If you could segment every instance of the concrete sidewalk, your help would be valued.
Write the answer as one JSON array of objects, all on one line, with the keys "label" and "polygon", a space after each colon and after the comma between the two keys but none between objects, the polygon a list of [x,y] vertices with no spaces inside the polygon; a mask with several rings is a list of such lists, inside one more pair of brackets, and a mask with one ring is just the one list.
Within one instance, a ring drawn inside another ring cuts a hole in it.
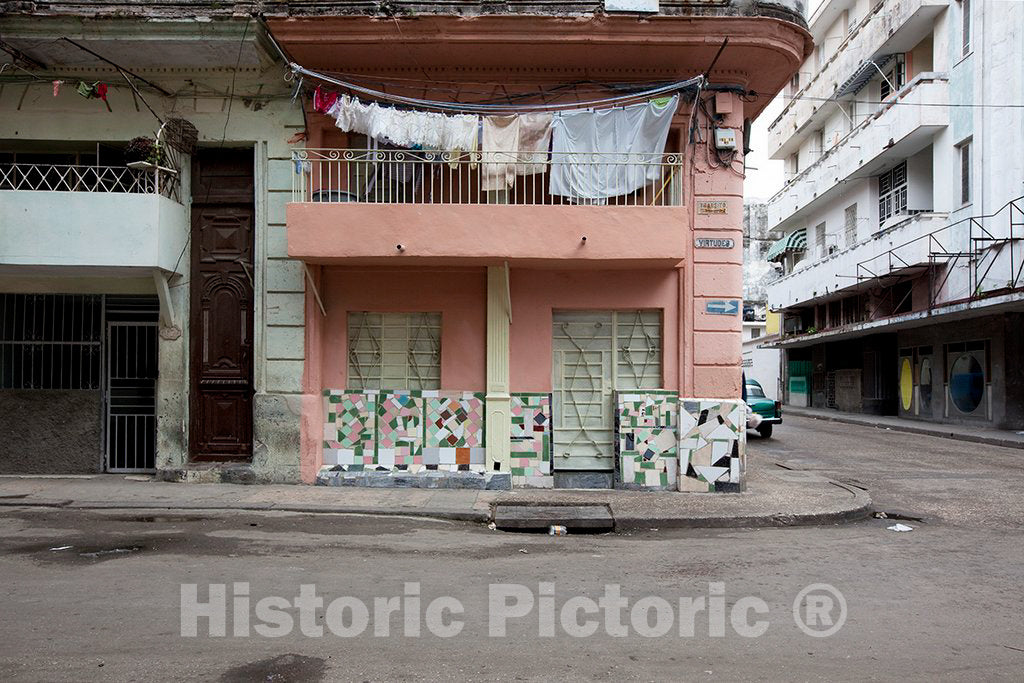
[{"label": "concrete sidewalk", "polygon": [[283,485],[182,484],[162,482],[136,476],[104,475],[74,477],[0,476],[0,506],[16,507],[35,506],[87,509],[231,510],[415,516],[485,523],[491,521],[495,504],[563,506],[605,504],[611,513],[616,530],[712,527],[754,527],[841,523],[869,515],[871,502],[865,491],[829,481],[817,474],[785,470],[770,463],[752,467],[747,492],[740,494],[706,494],[601,490],[552,490],[530,489],[507,491],[396,489]]},{"label": "concrete sidewalk", "polygon": [[911,433],[1012,448],[1024,449],[1024,435],[1015,431],[987,429],[970,425],[941,424],[886,416],[869,415],[841,412],[836,410],[795,407],[786,405],[783,409],[783,414],[819,419],[843,423],[854,424]]}]

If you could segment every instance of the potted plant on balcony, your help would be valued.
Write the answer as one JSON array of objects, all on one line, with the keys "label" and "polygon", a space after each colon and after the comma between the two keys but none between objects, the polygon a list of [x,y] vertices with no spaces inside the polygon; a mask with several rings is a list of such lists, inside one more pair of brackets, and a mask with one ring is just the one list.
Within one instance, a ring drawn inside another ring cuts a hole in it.
[{"label": "potted plant on balcony", "polygon": [[154,170],[160,167],[165,157],[164,152],[159,143],[148,137],[140,136],[131,140],[126,147],[124,153],[126,165],[134,170]]}]

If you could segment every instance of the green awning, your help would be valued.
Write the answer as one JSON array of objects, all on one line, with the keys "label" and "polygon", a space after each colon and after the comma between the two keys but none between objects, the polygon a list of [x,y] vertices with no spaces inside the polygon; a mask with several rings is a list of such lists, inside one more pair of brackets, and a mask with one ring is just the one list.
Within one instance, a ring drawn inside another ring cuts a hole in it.
[{"label": "green awning", "polygon": [[778,261],[785,257],[788,253],[795,252],[802,252],[806,250],[807,243],[806,228],[801,228],[790,233],[773,243],[766,255],[766,260],[771,261]]}]

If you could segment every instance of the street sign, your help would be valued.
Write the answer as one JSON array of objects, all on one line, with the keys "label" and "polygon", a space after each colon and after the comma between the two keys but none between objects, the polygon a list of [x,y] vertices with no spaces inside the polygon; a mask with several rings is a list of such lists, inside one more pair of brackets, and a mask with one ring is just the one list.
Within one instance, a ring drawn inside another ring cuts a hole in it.
[{"label": "street sign", "polygon": [[697,213],[700,215],[724,215],[728,213],[728,205],[726,201],[699,201],[697,204]]},{"label": "street sign", "polygon": [[706,302],[706,313],[710,314],[727,315],[738,315],[740,310],[739,300],[710,300]]},{"label": "street sign", "polygon": [[731,238],[695,238],[695,247],[700,248],[733,249],[734,245],[734,240]]}]

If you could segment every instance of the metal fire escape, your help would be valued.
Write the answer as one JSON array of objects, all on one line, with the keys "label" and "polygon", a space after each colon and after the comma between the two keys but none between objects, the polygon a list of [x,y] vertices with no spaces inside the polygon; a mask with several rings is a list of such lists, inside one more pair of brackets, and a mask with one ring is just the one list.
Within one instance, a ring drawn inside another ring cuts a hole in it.
[{"label": "metal fire escape", "polygon": [[[873,280],[885,287],[887,277],[896,282],[928,270],[930,281],[929,311],[940,304],[963,303],[1019,289],[1023,286],[1024,260],[1024,197],[1019,197],[1008,202],[993,213],[964,218],[891,248],[871,258],[857,263],[856,279],[858,284]],[[961,268],[967,277],[966,287],[956,292],[948,291],[951,276]],[[965,292],[965,296],[956,296],[960,292]]]}]

